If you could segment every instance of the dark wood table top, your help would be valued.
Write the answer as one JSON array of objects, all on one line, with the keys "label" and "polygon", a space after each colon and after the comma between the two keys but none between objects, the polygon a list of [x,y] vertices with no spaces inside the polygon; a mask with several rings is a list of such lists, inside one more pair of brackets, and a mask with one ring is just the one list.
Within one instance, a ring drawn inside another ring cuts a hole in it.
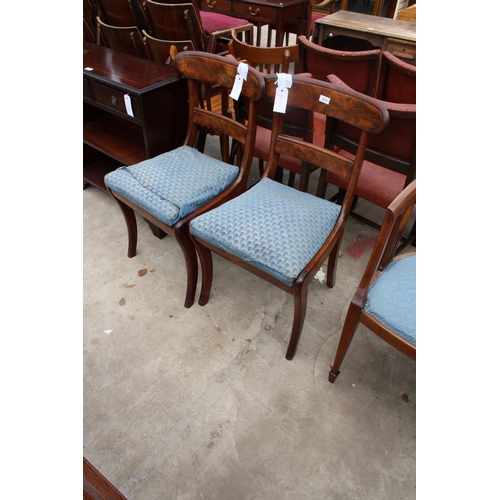
[{"label": "dark wood table top", "polygon": [[[180,78],[179,73],[171,66],[163,65],[123,53],[117,52],[107,48],[90,43],[85,43],[83,49],[83,64],[84,72],[97,79],[101,78],[107,81],[113,81],[136,91],[147,90],[163,84],[167,81],[175,80]],[[92,68],[92,70],[85,69]]]}]

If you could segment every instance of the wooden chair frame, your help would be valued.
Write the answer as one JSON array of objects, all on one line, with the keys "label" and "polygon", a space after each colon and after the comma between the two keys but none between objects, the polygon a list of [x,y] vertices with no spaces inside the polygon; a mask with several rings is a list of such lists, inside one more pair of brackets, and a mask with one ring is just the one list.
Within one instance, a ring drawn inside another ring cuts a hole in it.
[{"label": "wooden chair frame", "polygon": [[[274,47],[261,47],[247,44],[236,37],[236,33],[232,32],[232,41],[228,45],[229,52],[235,59],[247,63],[252,67],[264,74],[283,73],[289,73],[291,64],[299,63],[299,50],[297,45]],[[258,159],[260,176],[264,170],[264,163],[268,158],[268,142],[273,119],[273,103],[264,96],[259,105],[259,111],[256,142],[256,156]],[[313,136],[313,114],[302,110],[292,110],[289,106],[284,126],[287,134],[310,140]],[[307,191],[311,167],[303,162],[294,161],[295,159],[286,158],[282,160],[283,164],[277,169],[276,180],[283,181],[283,168],[289,170],[288,185],[293,187],[296,174],[300,174],[299,190]],[[236,118],[241,121],[245,120],[248,112],[244,100],[240,99],[235,105]],[[266,142],[265,148],[261,145]]]},{"label": "wooden chair frame", "polygon": [[105,23],[98,16],[96,17],[100,41],[107,47],[117,51],[126,53],[140,58],[147,59],[148,55],[143,39],[137,27],[133,26],[122,27],[118,26],[112,26]]},{"label": "wooden chair frame", "polygon": [[160,64],[173,65],[177,53],[189,50],[196,50],[191,40],[185,40],[175,41],[159,39],[151,36],[143,29],[143,40],[150,59]]},{"label": "wooden chair frame", "polygon": [[[293,84],[288,93],[288,105],[338,118],[346,121],[360,128],[362,137],[356,157],[354,161],[348,161],[333,151],[287,135],[283,134],[284,114],[274,112],[269,160],[262,180],[274,178],[279,162],[280,153],[295,156],[306,162],[323,168],[340,170],[350,179],[348,193],[343,201],[338,218],[331,232],[315,255],[298,275],[290,286],[251,263],[232,255],[197,235],[190,231],[199,254],[202,268],[202,287],[198,303],[202,306],[208,302],[213,278],[212,251],[292,295],[294,299],[294,316],[292,330],[286,356],[290,361],[294,357],[304,323],[307,306],[308,286],[325,260],[328,260],[327,273],[327,284],[330,288],[334,287],[336,266],[345,225],[352,201],[355,186],[370,133],[378,133],[387,125],[388,117],[387,109],[375,100],[353,91],[343,89],[334,85],[302,76],[294,76]],[[276,89],[276,75],[266,75],[266,97],[274,100]],[[257,187],[253,186],[246,194],[251,195]],[[314,196],[303,192],[303,196]],[[230,205],[226,205],[225,209],[230,209]],[[329,104],[324,103],[329,99]],[[293,247],[293,241],[289,244]]]},{"label": "wooden chair frame", "polygon": [[244,152],[237,177],[223,192],[201,207],[180,219],[171,227],[112,189],[108,189],[122,211],[127,225],[129,241],[128,248],[128,257],[136,256],[137,242],[137,224],[135,213],[142,215],[149,223],[175,238],[183,252],[187,273],[187,286],[184,306],[188,309],[193,304],[197,285],[198,266],[195,248],[189,234],[189,220],[240,194],[245,190],[252,160],[251,152],[255,138],[256,118],[256,103],[264,93],[264,82],[262,74],[249,67],[247,79],[241,92],[248,97],[250,102],[249,118],[246,125],[238,122],[224,114],[218,114],[205,108],[200,96],[202,86],[214,85],[224,90],[220,93],[227,110],[229,92],[233,86],[238,67],[238,63],[224,57],[198,51],[182,51],[175,57],[174,66],[187,80],[189,107],[188,129],[184,144],[194,148],[200,131],[220,135],[224,145],[222,160],[227,163],[229,155],[229,139],[233,138],[242,143]]},{"label": "wooden chair frame", "polygon": [[[237,27],[207,33],[203,25],[202,16],[198,2],[189,3],[184,1],[168,0],[152,1],[154,0],[145,0],[145,8],[150,34],[157,38],[175,41],[189,39],[192,41],[197,50],[201,50],[211,53],[215,53],[217,47],[217,43],[220,38],[230,38],[232,31],[239,33],[248,33],[248,40],[253,41],[253,23],[247,23]],[[167,10],[171,11],[170,15]]]},{"label": "wooden chair frame", "polygon": [[386,211],[385,217],[376,243],[360,283],[351,301],[343,327],[335,357],[334,362],[329,373],[329,381],[333,384],[340,372],[340,368],[359,323],[364,325],[382,339],[401,352],[412,359],[416,360],[416,346],[397,335],[364,310],[370,286],[381,272],[394,260],[407,256],[409,254],[400,254],[396,256],[399,246],[403,231],[409,220],[416,202],[416,180],[413,180],[405,189],[390,205]]}]

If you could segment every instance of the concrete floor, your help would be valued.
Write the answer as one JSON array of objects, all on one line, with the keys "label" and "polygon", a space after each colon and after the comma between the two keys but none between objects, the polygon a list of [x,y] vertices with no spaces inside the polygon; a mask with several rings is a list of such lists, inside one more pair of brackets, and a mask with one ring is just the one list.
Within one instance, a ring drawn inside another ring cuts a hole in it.
[{"label": "concrete floor", "polygon": [[[294,361],[284,359],[294,313],[292,297],[243,270],[214,255],[214,281],[209,304],[184,309],[185,275],[182,253],[172,238],[156,239],[143,219],[139,220],[138,255],[127,259],[127,231],[122,215],[113,199],[92,186],[83,191],[84,236],[83,367],[83,455],[130,500],[179,499],[262,500],[291,499],[411,499],[416,497],[416,364],[360,325],[335,384],[328,383],[329,365],[333,362],[343,319],[370,254],[376,231],[351,218],[345,232],[334,290],[315,279],[309,288],[308,313]],[[361,202],[360,210],[380,218],[383,212]],[[257,182],[256,164],[248,184]],[[216,154],[218,149],[209,141],[209,153]],[[314,177],[309,191],[314,192]]]}]

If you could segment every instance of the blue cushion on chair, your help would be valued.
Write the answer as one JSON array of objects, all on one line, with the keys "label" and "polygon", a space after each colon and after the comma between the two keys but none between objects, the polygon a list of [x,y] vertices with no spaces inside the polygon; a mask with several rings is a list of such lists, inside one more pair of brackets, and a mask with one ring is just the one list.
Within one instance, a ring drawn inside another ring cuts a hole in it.
[{"label": "blue cushion on chair", "polygon": [[379,321],[388,328],[412,344],[416,346],[416,253],[393,261],[381,273],[370,287],[368,293],[367,301],[363,310]]},{"label": "blue cushion on chair", "polygon": [[248,262],[290,286],[321,247],[333,228],[340,212],[340,206],[328,201],[297,190],[269,179],[265,178],[248,191],[215,209],[192,220],[190,224],[192,234]]},{"label": "blue cushion on chair", "polygon": [[121,167],[105,176],[105,184],[110,188],[125,197],[171,227],[179,220],[200,207],[215,197],[227,188],[235,179],[239,170],[236,166],[227,164],[221,161],[203,154],[195,149],[188,146],[182,146],[172,151],[164,153],[154,158],[146,160],[135,165]]}]

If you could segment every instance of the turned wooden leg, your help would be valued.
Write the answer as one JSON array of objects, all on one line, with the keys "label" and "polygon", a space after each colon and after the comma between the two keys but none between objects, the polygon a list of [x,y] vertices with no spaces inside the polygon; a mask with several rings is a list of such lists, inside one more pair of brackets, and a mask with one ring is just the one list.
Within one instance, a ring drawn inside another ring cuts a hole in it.
[{"label": "turned wooden leg", "polygon": [[307,305],[307,297],[308,293],[307,286],[302,284],[302,285],[296,287],[293,292],[294,304],[294,316],[291,335],[286,355],[286,360],[292,360],[295,354],[302,331],[306,313]]},{"label": "turned wooden leg", "polygon": [[128,245],[128,257],[131,258],[136,255],[137,243],[137,223],[135,214],[134,210],[127,205],[119,199],[111,192],[112,195],[118,204],[121,210],[126,222],[128,233],[129,242]]},{"label": "turned wooden leg", "polygon": [[332,384],[336,379],[340,372],[340,367],[351,342],[359,322],[361,312],[361,308],[355,304],[351,303],[344,323],[334,362],[329,373],[329,380]]},{"label": "turned wooden leg", "polygon": [[213,276],[213,264],[212,255],[211,251],[196,240],[195,241],[196,249],[200,258],[201,267],[202,271],[202,282],[200,296],[198,302],[200,306],[204,306],[208,302],[210,294]]}]

